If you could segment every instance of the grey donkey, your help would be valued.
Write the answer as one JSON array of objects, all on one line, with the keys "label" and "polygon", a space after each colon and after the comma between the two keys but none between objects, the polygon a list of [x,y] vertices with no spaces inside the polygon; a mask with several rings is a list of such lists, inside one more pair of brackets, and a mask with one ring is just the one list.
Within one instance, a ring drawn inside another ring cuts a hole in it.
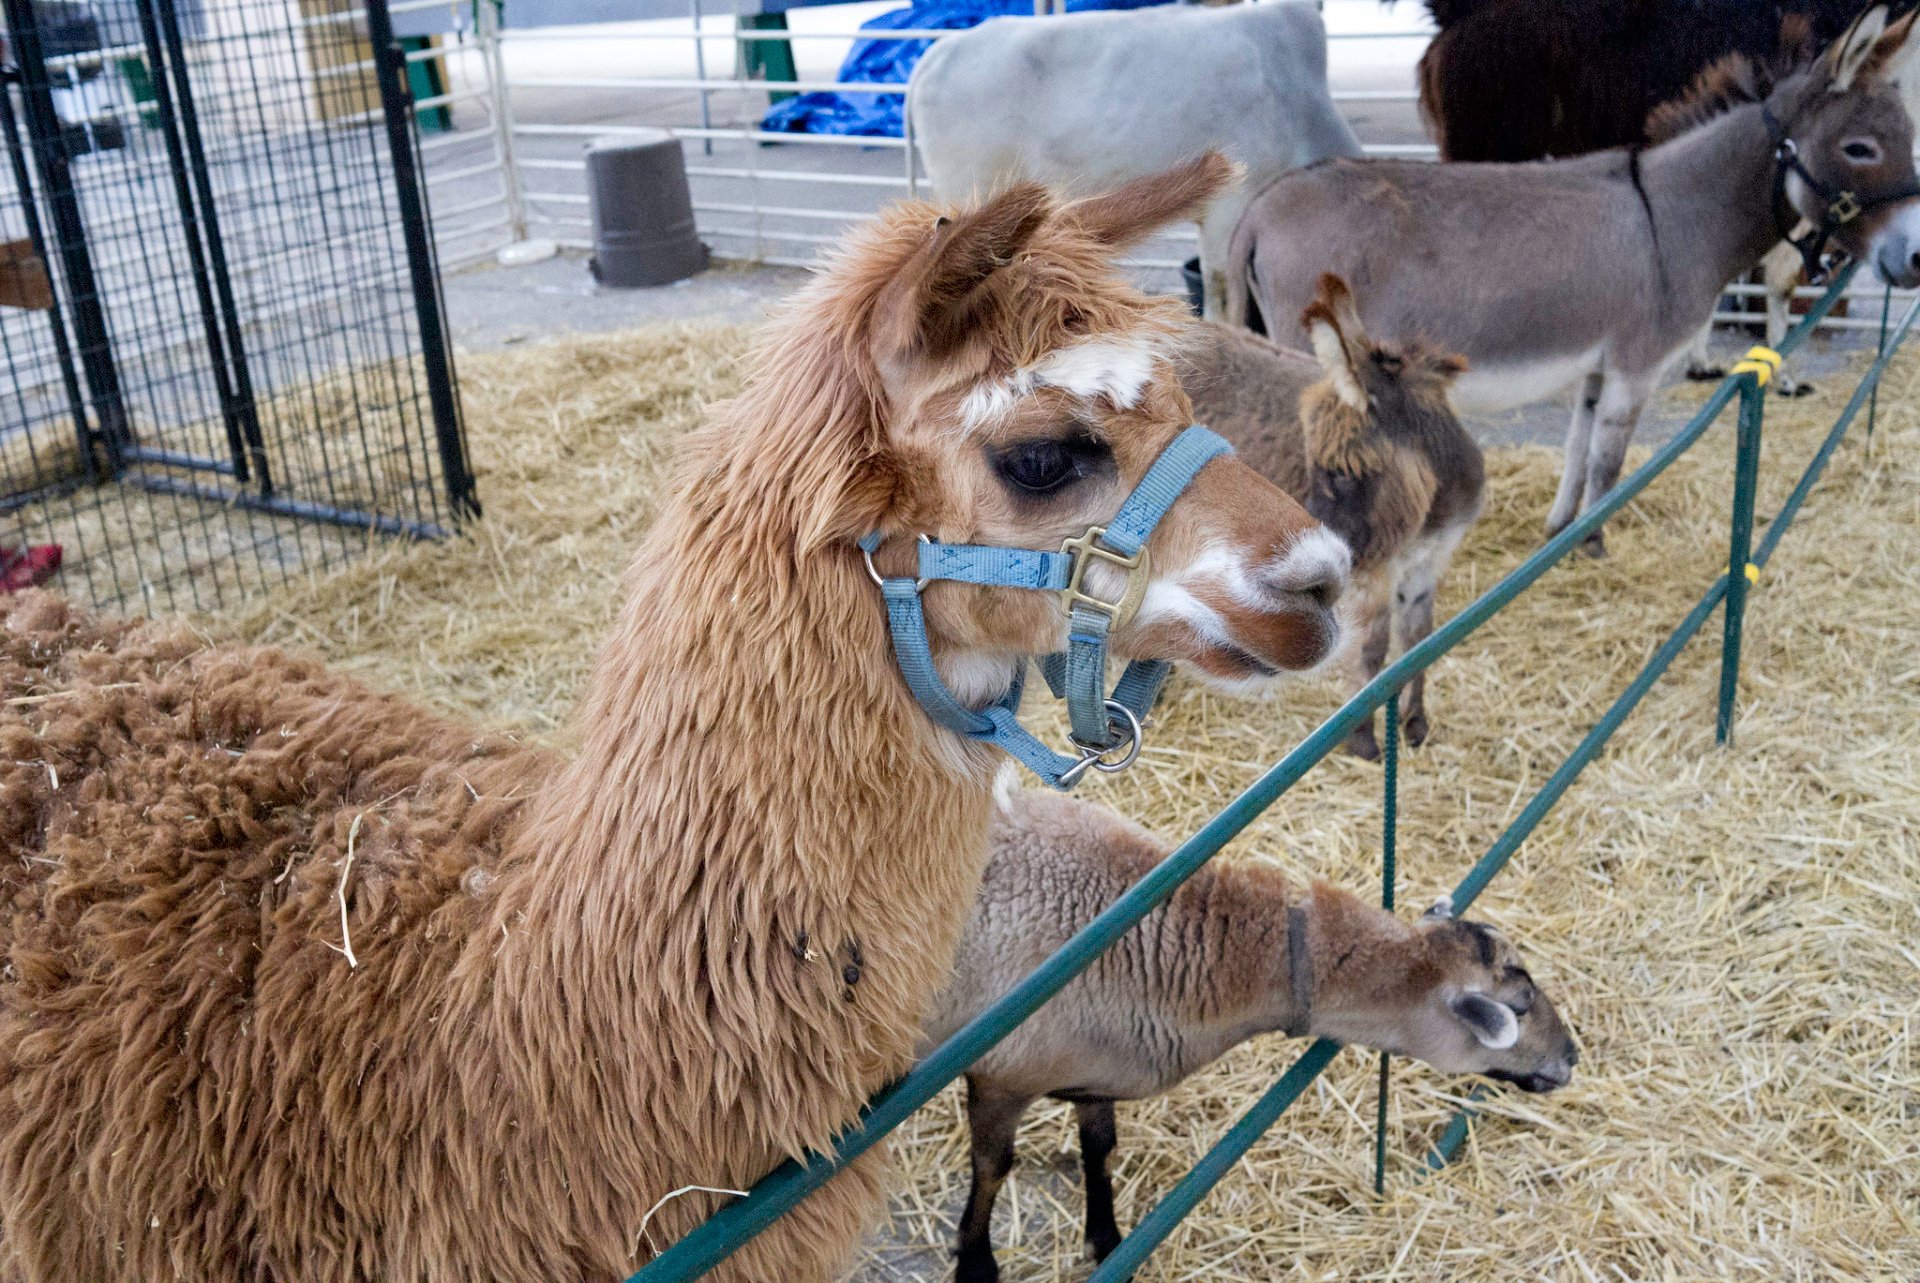
[{"label": "grey donkey", "polygon": [[[989,1234],[993,1203],[1012,1166],[1015,1130],[1026,1109],[1043,1096],[1075,1104],[1085,1179],[1087,1249],[1104,1260],[1120,1240],[1108,1163],[1117,1143],[1115,1102],[1162,1094],[1249,1038],[1268,1032],[1333,1039],[1420,1059],[1447,1073],[1480,1073],[1537,1093],[1567,1085],[1579,1056],[1569,1030],[1503,935],[1481,923],[1454,919],[1444,900],[1412,924],[1323,883],[1299,894],[1271,865],[1216,862],[1205,867],[1046,1006],[974,1065],[967,1078],[973,1185],[958,1229],[958,1283],[991,1283],[999,1277]],[[948,1037],[1010,988],[1168,854],[1166,844],[1107,809],[1064,796],[1017,789],[1003,774],[990,831],[990,855],[981,891],[958,949],[954,974],[923,1025],[930,1046]]]},{"label": "grey donkey", "polygon": [[[1460,357],[1425,343],[1373,343],[1363,327],[1345,281],[1326,273],[1300,320],[1315,354],[1309,358],[1247,331],[1212,322],[1199,322],[1199,339],[1183,355],[1180,374],[1198,420],[1233,442],[1241,458],[1291,495],[1351,548],[1354,576],[1343,606],[1353,620],[1358,642],[1349,652],[1351,687],[1356,690],[1379,673],[1391,651],[1411,648],[1432,632],[1437,594],[1453,555],[1482,509],[1485,483],[1484,454],[1453,413],[1449,391],[1466,366]],[[1409,681],[1403,703],[1405,738],[1413,746],[1424,744],[1428,730],[1424,671]],[[1380,754],[1371,716],[1347,736],[1348,750],[1371,761]]]},{"label": "grey donkey", "polygon": [[[1350,281],[1367,328],[1385,342],[1435,336],[1472,363],[1454,388],[1455,404],[1467,414],[1513,406],[1578,385],[1562,480],[1546,524],[1551,536],[1613,488],[1644,407],[1665,369],[1707,319],[1724,287],[1766,253],[1795,219],[1806,219],[1899,287],[1920,284],[1920,193],[1913,162],[1913,126],[1887,73],[1898,62],[1913,26],[1912,14],[1888,29],[1881,4],[1865,12],[1825,54],[1804,65],[1764,67],[1737,55],[1720,63],[1695,88],[1696,125],[1645,151],[1614,150],[1566,160],[1507,164],[1440,164],[1339,160],[1286,174],[1255,196],[1236,230],[1230,257],[1229,320],[1243,319],[1249,297],[1267,317],[1295,315],[1311,299],[1319,273],[1333,269]],[[1597,530],[1587,551],[1605,551]]]}]

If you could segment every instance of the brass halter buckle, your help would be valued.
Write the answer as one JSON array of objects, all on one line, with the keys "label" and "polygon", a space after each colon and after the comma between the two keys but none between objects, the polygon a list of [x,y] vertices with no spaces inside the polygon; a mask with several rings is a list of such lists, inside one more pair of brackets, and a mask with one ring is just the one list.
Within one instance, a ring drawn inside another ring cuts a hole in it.
[{"label": "brass halter buckle", "polygon": [[1830,202],[1828,213],[1831,220],[1837,225],[1844,225],[1850,223],[1862,213],[1863,209],[1854,192],[1850,190],[1842,190]]},{"label": "brass halter buckle", "polygon": [[[1070,612],[1077,604],[1084,604],[1109,616],[1113,628],[1121,627],[1131,620],[1141,606],[1151,577],[1150,560],[1145,546],[1131,556],[1119,553],[1097,542],[1106,532],[1104,527],[1094,526],[1078,536],[1064,540],[1061,552],[1071,558],[1069,581],[1061,593],[1064,604]],[[1127,572],[1125,591],[1118,600],[1106,600],[1086,590],[1083,583],[1087,570],[1096,561],[1104,562]]]}]

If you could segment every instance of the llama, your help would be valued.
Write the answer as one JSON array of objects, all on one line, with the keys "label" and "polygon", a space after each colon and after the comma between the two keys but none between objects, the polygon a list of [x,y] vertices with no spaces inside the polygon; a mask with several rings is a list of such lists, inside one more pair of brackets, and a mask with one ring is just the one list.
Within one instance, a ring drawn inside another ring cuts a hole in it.
[{"label": "llama", "polygon": [[[1352,688],[1358,690],[1379,673],[1390,653],[1416,645],[1432,631],[1436,598],[1452,556],[1482,510],[1485,479],[1483,452],[1453,414],[1448,391],[1465,366],[1460,358],[1417,341],[1401,346],[1374,344],[1365,332],[1344,280],[1326,273],[1302,318],[1314,351],[1312,359],[1245,330],[1202,321],[1202,340],[1189,349],[1181,373],[1197,417],[1236,445],[1240,455],[1347,542],[1352,552],[1354,588],[1347,598],[1360,643],[1350,650]],[[1407,742],[1417,748],[1428,737],[1424,670],[1408,682],[1402,724]],[[1381,755],[1371,716],[1346,739],[1347,750],[1370,761]]]},{"label": "llama", "polygon": [[[1338,160],[1283,176],[1254,198],[1235,234],[1229,302],[1254,300],[1266,316],[1295,314],[1309,302],[1321,271],[1335,270],[1350,282],[1369,331],[1390,341],[1437,335],[1472,364],[1454,386],[1454,403],[1465,413],[1493,411],[1576,388],[1561,482],[1546,523],[1549,536],[1557,534],[1614,487],[1641,414],[1665,370],[1707,322],[1724,287],[1778,242],[1784,209],[1815,224],[1897,286],[1920,284],[1920,186],[1913,163],[1913,125],[1886,74],[1904,55],[1914,16],[1888,26],[1886,5],[1868,9],[1844,37],[1811,63],[1772,68],[1730,59],[1689,103],[1691,127],[1652,149],[1521,164],[1445,164]],[[1603,555],[1603,532],[1594,530],[1585,550]]]},{"label": "llama", "polygon": [[[999,1277],[989,1236],[993,1203],[1012,1165],[1015,1132],[1025,1111],[1042,1096],[1073,1102],[1079,1127],[1086,1200],[1086,1244],[1098,1262],[1120,1241],[1107,1162],[1116,1145],[1115,1101],[1159,1096],[1251,1037],[1268,1032],[1339,1040],[1425,1061],[1445,1072],[1483,1074],[1538,1093],[1569,1083],[1579,1052],[1551,1001],[1533,984],[1510,942],[1482,923],[1452,919],[1445,900],[1412,925],[1322,882],[1298,896],[1271,865],[1215,861],[1202,869],[1030,1020],[977,1062],[967,1076],[972,1186],[959,1228],[957,1283],[992,1283]],[[957,952],[954,976],[928,1016],[926,1038],[936,1044],[971,1020],[1168,855],[1166,844],[1108,809],[1054,795],[1006,787],[997,799],[982,890]]]},{"label": "llama", "polygon": [[[1670,136],[1656,125],[1658,108],[1686,96],[1698,76],[1729,55],[1770,62],[1804,41],[1822,49],[1840,36],[1861,8],[1861,0],[1796,0],[1763,6],[1746,0],[1702,0],[1686,5],[1625,0],[1428,0],[1428,10],[1439,30],[1419,62],[1421,112],[1445,160],[1516,162],[1656,144]],[[1803,278],[1803,259],[1793,246],[1782,242],[1760,260],[1765,287],[1767,344],[1777,347],[1788,329],[1790,295]],[[1711,325],[1702,329],[1686,359],[1689,378],[1718,379],[1725,375],[1707,356]],[[1813,390],[1783,370],[1770,383],[1776,394],[1797,397]],[[1902,76],[1902,89],[1909,115],[1920,115],[1920,79]]]},{"label": "llama", "polygon": [[[922,1011],[945,977],[984,862],[995,750],[937,726],[908,693],[858,543],[879,530],[883,566],[904,563],[917,533],[1044,548],[1108,515],[1190,418],[1165,347],[1185,324],[1178,304],[1145,298],[1113,266],[1123,249],[1216,194],[1232,167],[1214,154],[1073,206],[1025,184],[965,211],[902,203],[861,228],[760,344],[746,388],[687,443],[680,481],[634,560],[621,613],[578,710],[577,751],[568,758],[436,717],[304,658],[207,641],[180,626],[98,623],[43,595],[13,601],[0,628],[0,882],[7,910],[0,1008],[0,1274],[23,1283],[105,1278],[616,1281],[693,1227],[721,1198],[682,1187],[743,1188],[787,1157],[826,1147],[874,1090],[909,1066]],[[1239,679],[1318,663],[1335,643],[1333,540],[1255,472],[1226,457],[1210,460],[1152,533],[1152,589],[1208,605],[1204,625],[1148,602],[1112,646]],[[935,665],[963,699],[990,701],[1010,685],[1023,656],[1059,647],[1067,614],[1057,595],[943,582],[924,594]],[[811,1283],[831,1277],[875,1214],[883,1170],[877,1156],[859,1161],[709,1277]]]}]

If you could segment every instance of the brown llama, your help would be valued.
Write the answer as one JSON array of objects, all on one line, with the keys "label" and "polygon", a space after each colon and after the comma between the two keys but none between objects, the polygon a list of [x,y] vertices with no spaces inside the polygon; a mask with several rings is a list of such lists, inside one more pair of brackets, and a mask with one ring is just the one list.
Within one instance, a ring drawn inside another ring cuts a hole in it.
[{"label": "brown llama", "polygon": [[[571,760],[437,717],[302,658],[206,641],[181,627],[96,623],[41,595],[13,602],[0,629],[0,885],[7,909],[0,1010],[0,1275],[19,1283],[104,1279],[616,1281],[688,1231],[721,1200],[682,1187],[744,1188],[784,1158],[827,1145],[873,1090],[909,1066],[923,1009],[944,978],[980,878],[996,751],[936,726],[909,695],[856,541],[879,530],[883,569],[904,567],[916,535],[1044,549],[1109,515],[1190,415],[1164,348],[1184,326],[1178,305],[1141,296],[1113,267],[1123,249],[1196,209],[1231,179],[1228,162],[1212,155],[1073,206],[1021,185],[965,212],[904,203],[862,228],[759,349],[746,389],[689,442],[679,484],[629,571],[625,605],[584,697]],[[1247,467],[1225,456],[1208,462],[1152,535],[1153,579],[1211,604],[1214,633],[1148,608],[1111,635],[1114,651],[1236,677],[1315,664],[1334,646],[1332,538]],[[1009,687],[1021,657],[1060,647],[1067,615],[1057,594],[941,583],[924,594],[934,657],[949,687],[983,703]],[[833,1275],[876,1213],[884,1168],[877,1153],[856,1164],[710,1276],[717,1280],[810,1283]]]},{"label": "brown llama", "polygon": [[[1483,452],[1454,414],[1449,390],[1466,365],[1460,357],[1423,342],[1379,344],[1367,336],[1344,280],[1325,273],[1301,320],[1315,351],[1310,358],[1242,328],[1203,321],[1181,371],[1196,417],[1235,445],[1241,457],[1305,506],[1309,513],[1346,541],[1353,557],[1353,588],[1347,599],[1358,642],[1350,651],[1352,689],[1358,690],[1380,672],[1391,652],[1414,647],[1432,632],[1436,599],[1452,556],[1482,510],[1485,476]],[[1419,747],[1428,735],[1424,670],[1408,682],[1403,704],[1405,741]],[[1349,751],[1372,761],[1380,752],[1371,715],[1346,738]]]}]

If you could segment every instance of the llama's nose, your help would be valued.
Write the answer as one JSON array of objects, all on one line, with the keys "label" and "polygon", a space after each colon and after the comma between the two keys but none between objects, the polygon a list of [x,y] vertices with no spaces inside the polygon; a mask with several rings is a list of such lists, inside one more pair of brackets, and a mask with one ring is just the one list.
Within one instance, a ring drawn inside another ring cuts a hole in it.
[{"label": "llama's nose", "polygon": [[1303,596],[1323,609],[1331,610],[1347,586],[1351,573],[1351,553],[1345,542],[1325,527],[1317,526],[1298,536],[1285,554],[1270,565],[1261,578],[1265,586],[1278,592]]}]

